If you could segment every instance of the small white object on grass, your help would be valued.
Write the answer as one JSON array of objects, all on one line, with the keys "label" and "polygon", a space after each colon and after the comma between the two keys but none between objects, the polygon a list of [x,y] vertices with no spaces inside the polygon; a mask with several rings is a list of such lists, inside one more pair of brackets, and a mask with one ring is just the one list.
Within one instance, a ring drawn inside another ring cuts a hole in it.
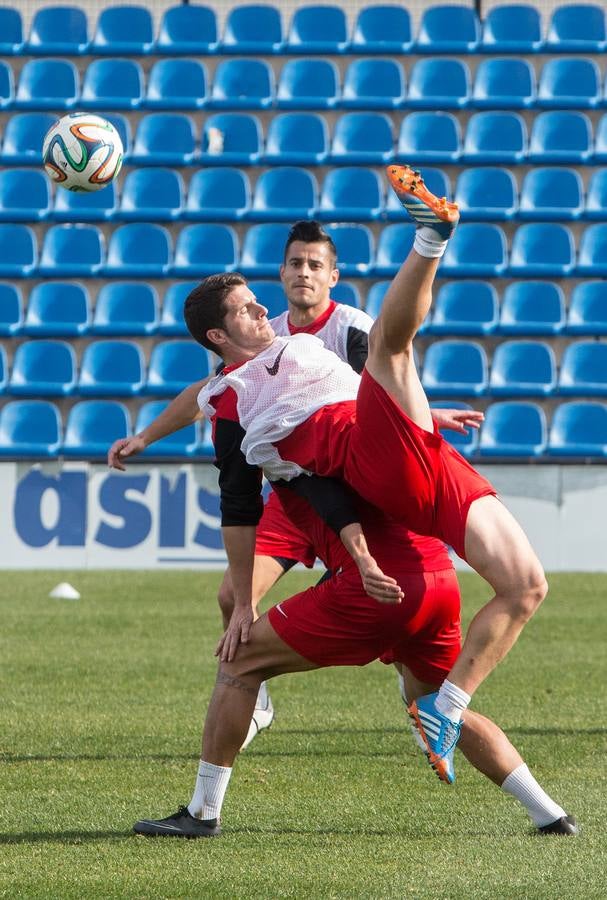
[{"label": "small white object on grass", "polygon": [[81,595],[73,586],[66,582],[60,582],[55,588],[50,591],[49,596],[51,598],[57,599],[76,600],[80,599]]}]

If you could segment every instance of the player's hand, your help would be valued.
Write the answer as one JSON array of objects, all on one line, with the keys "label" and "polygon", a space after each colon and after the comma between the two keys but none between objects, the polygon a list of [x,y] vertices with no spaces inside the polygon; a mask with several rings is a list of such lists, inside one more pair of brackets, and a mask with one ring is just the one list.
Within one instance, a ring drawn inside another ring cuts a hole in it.
[{"label": "player's hand", "polygon": [[379,602],[386,603],[400,603],[404,597],[404,593],[394,578],[385,575],[379,567],[373,557],[369,556],[359,560],[357,564],[364,589],[367,594]]},{"label": "player's hand", "polygon": [[221,662],[229,662],[233,660],[240,644],[244,644],[248,643],[250,629],[254,619],[252,607],[237,607],[234,608],[228,627],[219,641],[215,651],[215,656],[219,657]]},{"label": "player's hand", "polygon": [[431,410],[433,419],[437,424],[440,429],[447,429],[466,434],[468,428],[478,429],[485,418],[483,413],[479,411],[466,409],[435,409]]},{"label": "player's hand", "polygon": [[146,445],[141,437],[136,435],[131,437],[118,439],[111,447],[108,452],[107,460],[109,468],[114,468],[121,471],[125,471],[126,467],[123,461],[125,459],[131,457],[144,450]]}]

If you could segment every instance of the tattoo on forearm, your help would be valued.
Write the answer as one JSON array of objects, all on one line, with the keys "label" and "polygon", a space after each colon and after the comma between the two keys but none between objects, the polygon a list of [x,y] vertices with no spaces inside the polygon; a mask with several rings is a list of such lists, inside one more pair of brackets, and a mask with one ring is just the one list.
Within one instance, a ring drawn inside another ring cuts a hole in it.
[{"label": "tattoo on forearm", "polygon": [[253,687],[234,676],[229,675],[220,670],[217,676],[217,684],[224,684],[255,696],[258,694],[258,688]]}]

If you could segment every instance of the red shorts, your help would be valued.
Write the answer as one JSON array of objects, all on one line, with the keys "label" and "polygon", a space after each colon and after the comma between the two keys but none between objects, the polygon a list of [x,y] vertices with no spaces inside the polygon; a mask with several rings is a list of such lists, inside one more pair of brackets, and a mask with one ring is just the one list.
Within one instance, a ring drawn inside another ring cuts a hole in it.
[{"label": "red shorts", "polygon": [[459,587],[453,567],[445,570],[423,574],[403,573],[398,579],[406,595],[401,604],[382,604],[367,596],[362,590],[358,572],[350,569],[279,603],[268,611],[269,620],[277,635],[296,652],[320,667],[344,665],[362,666],[381,657],[387,662],[398,661],[404,663],[418,680],[439,685],[451,669],[459,653],[461,636]]},{"label": "red shorts", "polygon": [[259,555],[293,560],[302,563],[309,568],[313,566],[316,557],[316,553],[309,538],[300,530],[296,526],[286,514],[276,494],[272,490],[265,504],[262,517],[257,527],[255,553]]}]

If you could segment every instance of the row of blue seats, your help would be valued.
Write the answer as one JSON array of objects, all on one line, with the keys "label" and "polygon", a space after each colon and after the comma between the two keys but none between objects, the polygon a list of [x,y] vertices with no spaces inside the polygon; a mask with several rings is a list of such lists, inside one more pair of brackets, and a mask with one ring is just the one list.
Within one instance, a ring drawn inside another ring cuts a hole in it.
[{"label": "row of blue seats", "polygon": [[[175,113],[153,113],[143,116],[137,126],[134,143],[129,119],[120,114],[104,113],[119,131],[125,150],[125,162],[140,165],[206,165],[210,166],[360,164],[385,164],[396,162],[424,165],[445,164],[594,164],[607,162],[607,113],[594,125],[585,113],[570,111],[546,111],[534,117],[529,135],[525,120],[517,113],[485,111],[473,114],[465,125],[452,113],[418,111],[407,114],[400,121],[395,139],[392,121],[387,114],[355,112],[341,114],[336,120],[331,139],[326,118],[322,114],[299,112],[277,114],[269,120],[265,141],[260,117],[249,113],[216,113],[205,118],[199,142],[195,123],[188,115]],[[12,113],[6,120],[0,154],[0,166],[42,165],[41,150],[45,134],[56,120],[49,112]]]},{"label": "row of blue seats", "polygon": [[[0,278],[56,277],[119,277],[162,278],[172,276],[184,278],[201,277],[220,271],[240,271],[248,277],[259,278],[276,277],[290,227],[285,223],[263,223],[248,226],[241,243],[233,226],[208,223],[185,225],[179,230],[175,243],[166,227],[148,222],[119,225],[111,232],[107,248],[103,232],[96,225],[76,224],[53,225],[46,229],[39,253],[36,235],[29,225],[0,223]],[[607,275],[607,222],[587,226],[581,233],[577,250],[573,232],[568,226],[544,222],[519,225],[509,242],[501,226],[488,223],[464,223],[458,227],[441,262],[440,275],[447,277],[561,277],[584,276],[603,277]],[[383,228],[376,242],[369,227],[362,224],[339,223],[326,226],[338,249],[340,272],[347,277],[377,277],[394,275],[412,246],[415,228],[412,223],[394,223]]]},{"label": "row of blue seats", "polygon": [[269,62],[254,58],[227,59],[218,64],[211,83],[205,64],[192,58],[165,59],[155,62],[146,78],[141,63],[123,57],[96,59],[88,64],[82,79],[74,62],[67,59],[34,59],[24,63],[15,89],[13,70],[8,63],[0,61],[0,109],[50,109],[66,111],[78,109],[269,109],[273,108],[322,109],[358,108],[363,109],[531,109],[554,108],[594,109],[607,105],[607,89],[603,87],[604,76],[594,60],[584,57],[560,57],[545,62],[537,79],[531,63],[519,57],[481,60],[473,79],[468,63],[455,58],[423,58],[412,64],[408,77],[401,62],[387,58],[362,58],[349,62],[342,79],[335,61],[327,59],[295,59],[285,62],[278,75]]},{"label": "row of blue seats", "polygon": [[91,39],[85,10],[77,7],[51,7],[35,11],[27,41],[19,9],[8,7],[0,8],[0,54],[100,54],[261,53],[317,53],[552,52],[599,52],[607,50],[607,28],[604,8],[596,4],[567,4],[553,10],[544,33],[540,10],[530,5],[494,7],[481,21],[472,7],[461,5],[435,5],[423,10],[417,33],[413,35],[410,13],[401,5],[369,6],[359,10],[351,32],[345,10],[337,5],[308,5],[295,7],[288,30],[284,31],[280,9],[270,5],[238,5],[229,10],[221,38],[215,11],[209,7],[187,4],[164,10],[156,37],[151,11],[141,6],[110,6],[100,11]]},{"label": "row of blue seats", "polygon": [[[86,285],[78,282],[46,281],[35,285],[30,291],[26,310],[19,284],[0,283],[0,336],[70,337],[96,335],[119,336],[188,335],[182,313],[185,299],[198,281],[175,282],[168,286],[161,305],[156,287],[144,282],[108,282],[101,287],[93,307]],[[568,308],[562,287],[555,282],[518,280],[506,285],[501,300],[495,287],[490,281],[443,281],[438,290],[429,314],[419,334],[450,335],[607,335],[607,280],[584,280],[573,288]],[[288,308],[281,284],[275,281],[251,280],[248,285],[266,308],[271,319]],[[355,283],[341,280],[331,290],[332,299],[361,309],[361,297]],[[365,311],[373,318],[377,317],[390,281],[385,280],[372,283],[366,298]]]},{"label": "row of blue seats", "polygon": [[[139,342],[127,340],[95,340],[85,346],[79,366],[74,348],[68,341],[41,339],[26,341],[17,345],[10,367],[4,348],[0,346],[0,391],[15,395],[40,396],[101,396],[175,395],[192,383],[208,375],[213,368],[208,352],[191,340],[163,340],[153,346],[148,368]],[[430,397],[495,396],[551,396],[556,395],[607,396],[607,343],[596,340],[574,341],[566,345],[558,367],[553,346],[546,341],[514,339],[497,344],[490,361],[484,345],[473,340],[434,340],[427,348],[423,357],[422,384]]]},{"label": "row of blue seats", "polygon": [[[535,403],[526,401],[502,401],[488,405],[480,435],[472,429],[467,436],[445,431],[445,435],[467,458],[480,459],[487,458],[590,457],[607,458],[607,405],[594,401],[568,401],[556,406],[549,427],[544,409]],[[17,400],[6,403],[0,410],[0,456],[6,458],[39,458],[63,456],[74,458],[105,458],[109,447],[117,439],[132,434],[130,413],[120,401],[88,400],[77,402],[68,413],[64,430],[60,411],[52,402],[41,400]],[[143,450],[142,456],[185,459],[202,457],[213,458],[208,425],[195,423]],[[168,401],[156,400],[145,403],[139,410],[134,421],[134,433],[139,432],[164,410]],[[455,405],[448,401],[435,406]]]},{"label": "row of blue seats", "polygon": [[[57,190],[53,198],[49,180],[43,172],[27,169],[0,170],[0,221],[53,221],[76,222],[107,221],[273,221],[312,218],[329,221],[405,220],[409,217],[394,192],[386,189],[385,178],[372,168],[346,166],[330,170],[320,184],[314,172],[295,166],[275,166],[264,171],[259,177],[253,191],[246,171],[231,167],[198,169],[186,189],[183,177],[176,170],[160,167],[131,170],[124,178],[119,200],[113,184],[102,192],[80,193]],[[592,172],[586,193],[579,171],[562,167],[540,167],[530,170],[523,179],[519,194],[514,172],[505,168],[488,167],[460,171],[452,198],[459,204],[462,221],[557,220],[604,220],[607,216],[607,167]],[[451,184],[442,170],[424,169],[424,178],[429,188],[438,196],[451,196]]]}]

